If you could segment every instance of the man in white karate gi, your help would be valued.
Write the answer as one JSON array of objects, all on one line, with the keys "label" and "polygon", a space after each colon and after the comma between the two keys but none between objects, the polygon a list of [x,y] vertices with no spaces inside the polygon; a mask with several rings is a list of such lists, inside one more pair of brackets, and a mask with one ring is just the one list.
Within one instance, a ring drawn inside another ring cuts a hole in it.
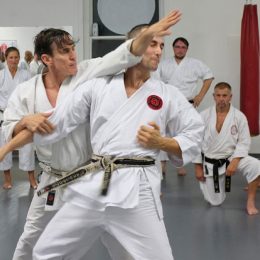
[{"label": "man in white karate gi", "polygon": [[206,201],[215,206],[221,205],[224,201],[226,197],[226,189],[230,190],[231,178],[235,173],[240,173],[244,175],[248,183],[248,196],[246,208],[249,215],[253,215],[258,213],[255,203],[256,192],[260,176],[260,161],[248,155],[250,146],[250,135],[247,120],[244,114],[231,105],[232,94],[231,87],[227,82],[220,82],[215,87],[213,97],[214,95],[215,105],[200,113],[206,125],[202,147],[202,154],[194,160],[196,177],[199,181],[201,190]]},{"label": "man in white karate gi", "polygon": [[[128,41],[121,46],[115,51],[103,57],[82,62],[77,69],[76,62],[76,54],[73,40],[69,34],[61,30],[51,29],[45,30],[38,34],[35,40],[35,50],[49,70],[46,73],[35,77],[25,84],[19,86],[10,99],[5,115],[5,128],[6,134],[9,139],[21,131],[32,135],[31,130],[32,132],[47,133],[52,129],[52,125],[47,121],[47,117],[39,112],[49,110],[59,103],[82,82],[95,76],[100,76],[117,72],[140,61],[140,57],[155,34],[166,35],[170,33],[168,29],[178,21],[180,17],[180,12],[174,11],[157,23],[152,26],[145,32],[133,41]],[[89,157],[90,146],[88,139],[87,125],[85,124],[75,129],[71,134],[53,146],[37,146],[38,159],[42,162],[44,170],[39,187],[40,188],[57,179],[55,175],[47,172],[49,165],[61,171],[68,171],[85,162]],[[13,259],[24,259],[28,260],[32,258],[32,249],[42,231],[51,218],[54,214],[53,210],[57,210],[61,204],[59,192],[55,194],[50,193],[48,198],[35,195],[32,202],[28,213],[24,231],[18,243]],[[112,259],[126,259],[123,250],[112,245],[113,241],[105,240],[110,250],[116,250],[120,254]],[[31,115],[35,113],[40,113],[36,115]]]},{"label": "man in white karate gi", "polygon": [[[164,82],[172,85],[178,88],[187,99],[191,103],[196,107],[198,107],[204,98],[214,78],[212,72],[208,66],[201,61],[195,58],[187,57],[187,53],[189,46],[188,40],[182,37],[179,37],[174,40],[172,44],[174,56],[163,60],[160,63],[157,70],[153,76],[154,76],[160,79]],[[166,172],[166,161],[168,160],[167,155],[163,152],[160,153],[160,158],[162,162],[162,169],[164,176]],[[177,171],[180,176],[186,175],[186,171],[185,168],[178,168]],[[198,90],[198,85],[199,81],[203,81],[200,90]]]},{"label": "man in white karate gi", "polygon": [[[156,70],[161,56],[164,44],[162,37],[154,37],[144,54],[141,62],[124,73],[111,77],[106,77],[92,80],[80,86],[62,103],[57,106],[49,119],[52,124],[56,126],[55,130],[52,134],[45,136],[36,135],[34,140],[38,145],[56,142],[64,137],[79,125],[90,119],[91,140],[92,148],[94,153],[93,162],[99,165],[103,165],[106,171],[99,169],[88,174],[66,188],[64,194],[65,204],[49,223],[34,249],[34,259],[80,259],[92,245],[95,240],[105,231],[114,236],[124,247],[134,259],[160,259],[169,260],[173,258],[164,224],[160,196],[160,173],[154,163],[160,149],[168,152],[170,157],[176,165],[182,165],[190,161],[198,153],[204,127],[201,118],[193,107],[177,89],[162,82],[150,78],[150,71]],[[136,28],[130,33],[130,37],[134,37],[146,29],[141,26]],[[161,133],[167,133],[168,138],[162,137]],[[61,179],[59,183],[65,181]]]}]

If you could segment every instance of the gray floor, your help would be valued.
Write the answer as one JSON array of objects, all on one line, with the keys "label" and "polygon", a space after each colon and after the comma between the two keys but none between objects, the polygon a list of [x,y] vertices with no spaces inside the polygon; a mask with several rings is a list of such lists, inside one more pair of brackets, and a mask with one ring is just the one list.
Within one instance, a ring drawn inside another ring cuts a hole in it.
[{"label": "gray floor", "polygon": [[[188,165],[189,174],[184,177],[177,177],[175,171],[172,166],[168,166],[168,173],[166,179],[162,184],[163,196],[162,200],[164,209],[165,222],[170,242],[171,243],[175,260],[252,260],[260,258],[260,215],[252,216],[248,216],[245,211],[246,193],[243,189],[245,185],[245,180],[240,176],[236,176],[232,178],[232,191],[228,196],[224,204],[220,207],[211,207],[204,202],[197,183],[194,176],[191,165]],[[18,170],[15,166],[13,171],[14,183],[14,189],[7,191],[0,188],[0,260],[10,260],[17,241],[22,231],[26,215],[33,193],[29,186],[26,174]],[[98,241],[84,259],[93,260],[111,260],[105,249]],[[260,209],[260,191],[258,191],[257,205]],[[0,183],[2,186],[2,179]]]}]

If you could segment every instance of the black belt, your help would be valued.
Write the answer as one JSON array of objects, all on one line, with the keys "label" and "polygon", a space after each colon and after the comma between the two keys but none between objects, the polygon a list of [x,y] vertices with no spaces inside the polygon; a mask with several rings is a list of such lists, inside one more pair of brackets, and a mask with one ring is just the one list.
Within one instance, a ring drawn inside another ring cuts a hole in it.
[{"label": "black belt", "polygon": [[[138,157],[132,158],[114,158],[111,156],[101,156],[93,155],[92,159],[90,163],[84,166],[78,168],[72,171],[67,173],[66,176],[62,177],[58,180],[44,187],[37,192],[38,196],[62,186],[66,185],[87,174],[92,173],[97,170],[104,169],[104,176],[102,186],[101,195],[106,195],[109,187],[111,176],[113,171],[117,169],[129,167],[146,167],[151,166],[155,164],[155,160],[151,158],[147,157],[143,157],[139,158]],[[55,174],[57,174],[57,170],[53,169],[49,167],[50,174],[54,170]]]},{"label": "black belt", "polygon": [[[150,166],[155,164],[155,162],[153,159],[149,159],[147,158],[143,160],[141,159],[123,158],[121,159],[116,159],[112,162],[117,166],[118,165],[124,166],[124,165],[129,167],[133,166],[137,166],[141,167]],[[111,179],[111,177],[113,170],[111,166],[111,165],[107,167],[106,165],[102,165],[102,168],[105,169],[104,175],[102,188],[101,195],[106,195],[108,191],[109,184]],[[101,157],[98,159],[91,158],[91,162],[95,163],[99,161],[102,157]]]},{"label": "black belt", "polygon": [[[226,165],[226,169],[227,168],[230,162],[229,162],[228,158],[220,159],[215,159],[209,158],[203,155],[202,156],[203,160],[208,163],[213,164],[213,177],[215,193],[219,193],[220,192],[219,183],[219,173],[218,168],[223,167],[221,166]],[[231,188],[231,176],[225,176],[225,190],[226,192],[230,192]],[[205,170],[206,174],[208,174],[208,170],[206,164],[205,166]]]},{"label": "black belt", "polygon": [[192,99],[187,101],[190,102],[188,103],[194,104],[194,100]]}]

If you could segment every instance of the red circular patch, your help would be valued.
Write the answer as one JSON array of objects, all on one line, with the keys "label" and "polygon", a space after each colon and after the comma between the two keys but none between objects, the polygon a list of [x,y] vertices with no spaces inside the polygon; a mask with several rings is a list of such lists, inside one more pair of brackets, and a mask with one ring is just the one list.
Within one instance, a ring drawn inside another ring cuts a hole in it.
[{"label": "red circular patch", "polygon": [[147,99],[147,103],[150,108],[154,110],[158,110],[162,107],[163,103],[162,99],[159,96],[153,95],[149,96]]}]

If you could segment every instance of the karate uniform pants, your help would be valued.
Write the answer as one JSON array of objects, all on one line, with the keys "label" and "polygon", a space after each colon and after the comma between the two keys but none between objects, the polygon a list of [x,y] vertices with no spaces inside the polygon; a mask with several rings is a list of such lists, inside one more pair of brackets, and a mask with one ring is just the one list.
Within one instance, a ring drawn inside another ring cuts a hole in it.
[{"label": "karate uniform pants", "polygon": [[[23,170],[24,171],[33,171],[35,168],[35,157],[34,148],[33,144],[28,144],[23,147],[19,149],[19,169]],[[2,171],[11,169],[13,165],[12,158],[12,153],[9,153],[1,163],[0,161],[0,170]],[[5,143],[5,139],[2,132],[1,127],[0,130],[0,146],[3,146]]]},{"label": "karate uniform pants", "polygon": [[[35,245],[40,236],[47,225],[54,215],[56,214],[57,210],[49,211],[45,211],[46,198],[40,197],[35,193],[33,198],[27,215],[26,222],[24,227],[24,231],[21,236],[18,242],[13,256],[13,260],[32,260],[32,252]],[[101,239],[102,242],[108,250],[110,255],[113,260],[120,260],[124,259],[129,260],[133,260],[130,256],[126,251],[120,244],[119,242],[114,239],[110,234],[104,233]],[[50,181],[50,177],[45,173],[43,173],[41,179],[38,189],[40,189],[46,185]]]},{"label": "karate uniform pants", "polygon": [[139,202],[138,207],[127,209],[116,207],[108,207],[103,211],[96,211],[92,209],[87,209],[67,202],[54,217],[45,230],[35,246],[33,256],[33,260],[41,260],[45,259],[52,260],[78,260],[82,258],[91,247],[96,239],[104,232],[106,231],[115,237],[131,255],[135,260],[173,260],[172,253],[163,220],[158,217],[151,189],[147,179],[141,179],[140,187]]},{"label": "karate uniform pants", "polygon": [[[209,202],[212,206],[217,206],[223,203],[226,197],[225,188],[225,174],[219,176],[219,179],[220,193],[216,193],[215,194],[213,177],[208,176],[204,175],[206,176],[206,181],[204,182],[200,182],[200,188],[204,196],[205,200]],[[237,174],[243,174],[244,177],[246,177],[248,183],[249,183],[255,180],[260,174],[260,161],[254,157],[249,156],[242,158],[239,163],[236,173]],[[231,188],[232,186],[232,181],[231,183]]]}]

